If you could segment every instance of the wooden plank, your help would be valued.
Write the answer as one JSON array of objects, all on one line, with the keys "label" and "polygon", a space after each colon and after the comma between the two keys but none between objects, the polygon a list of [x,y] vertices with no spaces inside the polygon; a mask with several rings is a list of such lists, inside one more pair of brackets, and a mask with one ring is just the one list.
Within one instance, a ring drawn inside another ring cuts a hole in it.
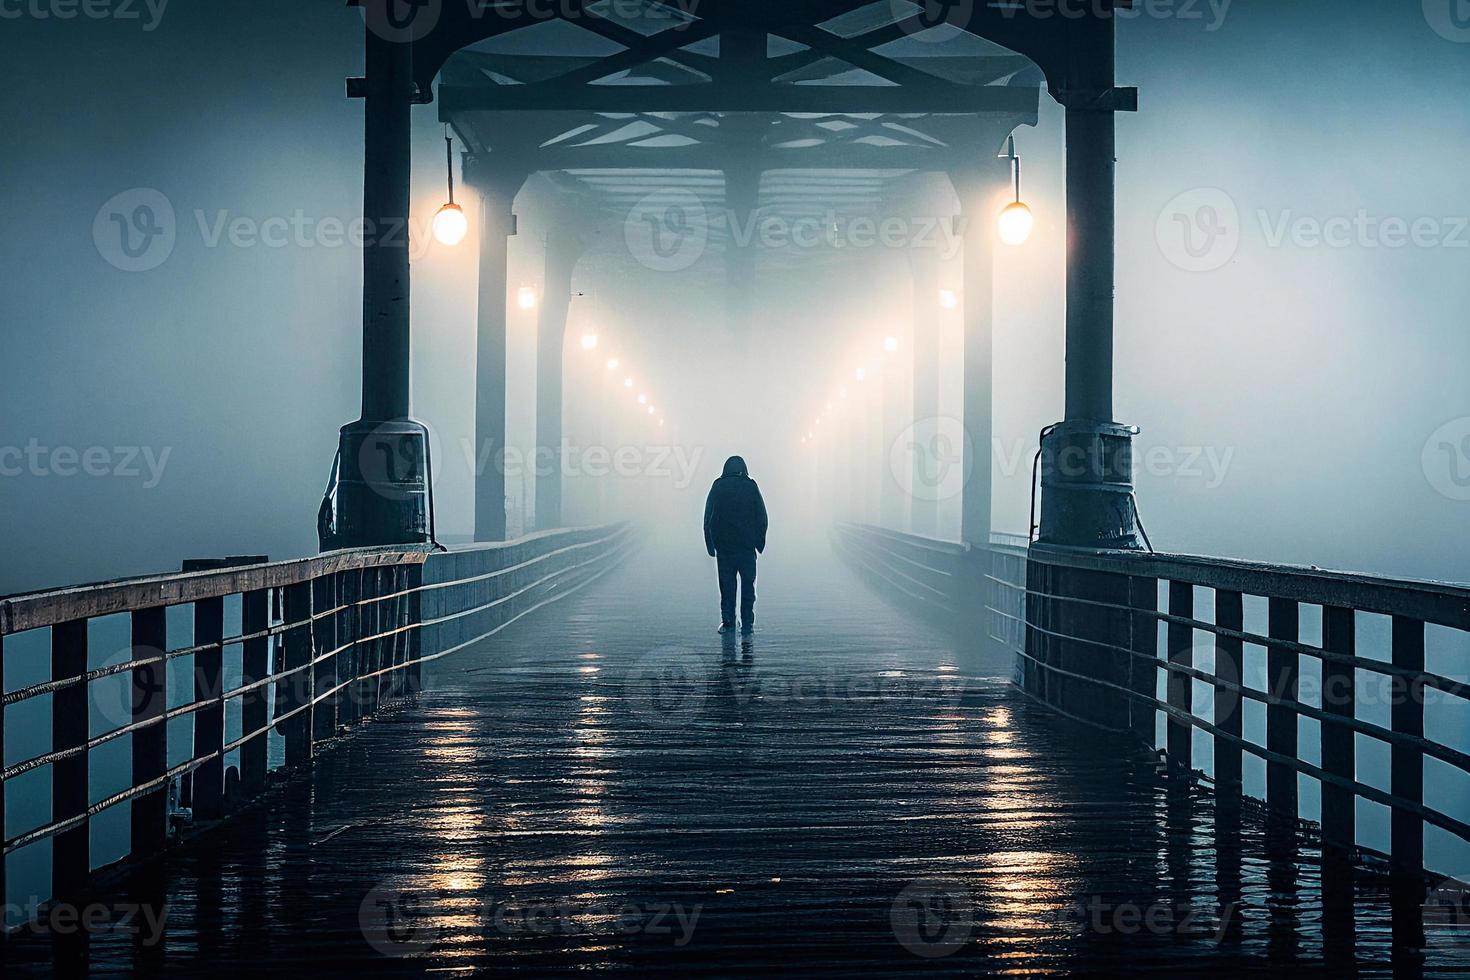
[{"label": "wooden plank", "polygon": [[[52,697],[52,750],[57,751],[82,747],[76,755],[51,763],[52,820],[59,821],[85,814],[88,804],[88,753],[85,747],[89,734],[88,685],[78,684],[58,690]],[[89,824],[84,818],[77,827],[60,832],[52,840],[53,894],[63,898],[74,896],[85,886],[90,866]],[[86,672],[88,655],[88,625],[85,619],[52,626],[51,643],[51,679],[75,678]]]},{"label": "wooden plank", "polygon": [[[131,672],[132,723],[154,722],[132,733],[132,782],[136,786],[157,778],[167,771],[167,728],[164,718],[168,701],[166,663],[156,662],[135,667]],[[131,835],[132,855],[136,858],[161,850],[167,838],[167,820],[168,784],[163,785],[131,800]],[[134,660],[156,656],[167,649],[166,607],[158,606],[134,611],[132,615],[132,656]]]},{"label": "wooden plank", "polygon": [[223,744],[224,725],[223,678],[223,650],[222,646],[224,606],[223,598],[207,598],[194,603],[194,641],[195,646],[210,645],[194,654],[194,699],[210,701],[194,715],[193,758],[206,760],[192,773],[193,811],[197,819],[212,820],[223,816],[223,759],[215,755]]},{"label": "wooden plank", "polygon": [[[1187,769],[1192,768],[1192,726],[1179,718],[1171,716],[1167,724],[1166,750],[1171,762]],[[1168,659],[1171,664],[1193,667],[1193,628],[1185,623],[1169,622],[1167,629]],[[1170,671],[1166,680],[1167,704],[1187,715],[1192,714],[1192,679],[1187,675]],[[1168,589],[1169,613],[1174,616],[1193,618],[1193,586],[1186,582],[1170,581]]]},{"label": "wooden plank", "polygon": [[[1242,750],[1239,742],[1243,729],[1243,697],[1237,692],[1216,685],[1214,689],[1214,722],[1219,731],[1214,738],[1214,763],[1217,792],[1238,796],[1242,791]],[[1240,686],[1243,682],[1243,643],[1239,639],[1216,635],[1214,676]],[[1217,590],[1215,594],[1215,622],[1217,626],[1243,632],[1243,597],[1241,593],[1229,590]]]},{"label": "wooden plank", "polygon": [[[260,792],[265,786],[268,759],[266,733],[262,733],[240,746],[240,783],[242,795],[247,798]],[[242,660],[242,685],[249,685],[269,675],[271,637],[260,637],[244,641]],[[269,626],[270,593],[266,590],[253,590],[242,595],[242,629],[246,635],[263,631]],[[268,721],[270,708],[266,687],[262,686],[241,695],[242,736],[260,730]]]},{"label": "wooden plank", "polygon": [[[1297,654],[1270,646],[1267,651],[1267,690],[1273,696],[1286,702],[1296,702],[1299,696],[1299,666]],[[1297,770],[1286,762],[1267,761],[1267,803],[1294,820],[1299,816]],[[1298,756],[1297,713],[1288,705],[1268,704],[1266,711],[1267,716],[1266,747],[1269,751],[1294,759]],[[1297,641],[1299,636],[1299,606],[1296,600],[1272,597],[1268,601],[1268,634],[1271,639]]]},{"label": "wooden plank", "polygon": [[[1324,840],[1351,849],[1356,843],[1355,818],[1356,799],[1352,789],[1325,782],[1321,790],[1321,821]],[[1326,714],[1347,719],[1355,718],[1355,669],[1350,665],[1324,659],[1321,665],[1322,683],[1322,709]],[[1323,770],[1348,780],[1355,780],[1355,732],[1348,726],[1322,721],[1321,726],[1321,762]],[[1349,608],[1326,605],[1323,609],[1323,650],[1355,656],[1355,611]]]}]

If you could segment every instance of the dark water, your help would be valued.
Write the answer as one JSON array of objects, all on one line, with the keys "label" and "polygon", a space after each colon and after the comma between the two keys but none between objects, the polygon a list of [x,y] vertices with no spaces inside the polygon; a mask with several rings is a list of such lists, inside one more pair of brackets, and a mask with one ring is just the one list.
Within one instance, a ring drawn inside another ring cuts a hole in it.
[{"label": "dark water", "polygon": [[[527,973],[601,969],[737,975],[766,971],[832,975],[882,972],[1239,974],[1266,970],[1325,975],[1388,973],[1394,961],[1391,892],[1383,878],[1326,869],[1306,838],[1247,814],[1218,813],[1210,798],[1162,777],[1134,747],[1065,723],[1008,687],[1010,664],[968,653],[945,635],[916,627],[834,564],[789,568],[774,554],[761,565],[760,629],[748,644],[715,637],[714,564],[651,549],[589,590],[434,668],[419,698],[356,732],[316,760],[313,780],[297,779],[232,821],[93,897],[109,910],[134,902],[168,909],[160,941],[114,929],[82,940],[23,937],[8,947],[6,973],[61,971],[290,975]],[[1402,973],[1470,966],[1470,934],[1438,921],[1420,947],[1396,953]]]}]

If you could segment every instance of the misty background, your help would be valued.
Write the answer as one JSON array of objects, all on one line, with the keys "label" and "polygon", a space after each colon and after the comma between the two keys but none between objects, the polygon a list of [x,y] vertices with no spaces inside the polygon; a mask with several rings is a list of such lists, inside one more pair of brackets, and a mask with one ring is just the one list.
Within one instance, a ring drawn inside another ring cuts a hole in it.
[{"label": "misty background", "polygon": [[[1470,212],[1463,92],[1470,91],[1470,45],[1448,38],[1418,4],[1239,1],[1160,17],[1149,8],[1118,27],[1119,83],[1140,86],[1141,112],[1118,117],[1117,418],[1141,426],[1140,452],[1156,448],[1175,464],[1139,472],[1137,493],[1152,541],[1161,550],[1318,565],[1396,576],[1464,580],[1470,455],[1456,453],[1457,421],[1470,417],[1469,232],[1453,230]],[[359,414],[361,253],[353,247],[208,244],[222,217],[349,222],[361,213],[362,105],[345,97],[343,78],[362,73],[362,21],[336,0],[172,0],[159,18],[0,19],[5,234],[0,237],[0,447],[104,447],[109,471],[138,471],[101,476],[22,473],[0,477],[0,593],[176,568],[183,558],[245,553],[290,558],[315,552],[315,515],[342,425]],[[857,362],[888,334],[907,340],[912,288],[902,253],[873,249],[843,267],[764,282],[750,337],[730,338],[719,292],[695,271],[628,275],[615,225],[578,269],[567,349],[568,439],[680,447],[698,464],[689,480],[626,477],[601,490],[569,480],[568,519],[592,515],[592,502],[655,514],[699,548],[698,509],[725,456],[741,452],[766,491],[777,547],[797,516],[831,511],[811,490],[816,455],[799,440]],[[1040,124],[1016,134],[1037,231],[1024,247],[996,247],[995,530],[1025,533],[1036,432],[1062,416],[1064,227],[1062,112],[1044,95]],[[461,188],[473,232],[458,249],[428,243],[414,265],[413,413],[434,428],[440,536],[466,536],[472,527],[473,360],[477,281],[474,192]],[[518,201],[522,232],[511,241],[509,442],[533,446],[535,314],[515,307],[516,287],[539,282],[548,184],[533,178]],[[177,211],[177,242],[166,263],[145,273],[118,270],[94,246],[93,223],[106,201],[136,188],[156,188]],[[1160,244],[1173,202],[1202,189],[1222,190],[1239,210],[1238,247],[1220,269],[1189,272]],[[1314,245],[1272,238],[1283,222],[1351,218],[1361,210],[1377,219],[1435,219],[1444,239],[1434,246]],[[414,220],[422,229],[444,198],[443,128],[429,105],[416,109]],[[615,353],[668,420],[656,430],[596,375]],[[959,314],[943,322],[942,414],[958,414]],[[533,496],[533,481],[511,477],[507,494]],[[958,501],[947,501],[942,525],[952,536]],[[949,261],[941,277],[958,290],[959,264]]]}]

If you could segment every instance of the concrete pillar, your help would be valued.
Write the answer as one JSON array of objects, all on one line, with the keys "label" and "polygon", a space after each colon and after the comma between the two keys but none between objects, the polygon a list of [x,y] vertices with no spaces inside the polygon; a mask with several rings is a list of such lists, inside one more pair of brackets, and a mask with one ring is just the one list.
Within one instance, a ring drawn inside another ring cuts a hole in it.
[{"label": "concrete pillar", "polygon": [[1115,112],[1126,105],[1114,85],[1114,18],[1098,16],[1073,24],[1066,81],[1059,96],[1066,107],[1067,221],[1068,228],[1065,416],[1042,441],[1040,541],[1060,545],[1115,549],[1143,548],[1133,495],[1130,441],[1137,430],[1113,421],[1113,320],[1115,249]]},{"label": "concrete pillar", "polygon": [[535,527],[540,530],[562,527],[562,490],[564,348],[575,266],[585,247],[583,239],[574,230],[560,224],[549,231],[546,244],[543,297],[539,311],[537,341]]},{"label": "concrete pillar", "polygon": [[[921,436],[932,430],[933,425],[927,421],[937,419],[939,410],[941,308],[938,301],[939,283],[939,257],[934,249],[910,249],[909,264],[913,292],[912,301],[911,356],[912,360],[912,420],[916,427],[915,434]],[[916,448],[912,462],[911,485],[915,491],[909,495],[909,529],[916,534],[933,537],[938,535],[938,500],[921,491],[931,478],[925,471],[925,462]]]},{"label": "concrete pillar", "polygon": [[466,158],[465,183],[478,189],[482,196],[480,227],[479,296],[477,317],[475,442],[475,541],[498,541],[506,539],[505,476],[507,327],[506,318],[508,238],[515,234],[514,198],[526,176],[521,172],[512,173],[487,163]]},{"label": "concrete pillar", "polygon": [[995,236],[994,201],[1008,177],[1008,165],[994,159],[980,159],[950,174],[961,204],[960,222],[963,230],[963,309],[964,313],[963,364],[963,389],[964,471],[967,475],[961,499],[961,540],[977,548],[989,548],[991,527],[993,411],[992,404],[993,338],[993,252]]},{"label": "concrete pillar", "polygon": [[369,29],[365,34],[364,216],[368,234],[363,250],[363,322],[361,418],[341,428],[336,483],[318,518],[321,549],[424,542],[429,539],[427,433],[422,425],[410,420],[410,293],[409,228],[411,164],[411,109],[415,92],[411,44],[388,40]]},{"label": "concrete pillar", "polygon": [[908,413],[903,397],[909,345],[897,332],[891,334],[898,342],[897,349],[890,351],[883,347],[880,365],[881,403],[879,417],[877,454],[874,461],[878,466],[879,493],[878,508],[878,524],[883,527],[902,532],[906,525],[906,497],[910,496],[900,483],[892,461],[894,447],[908,421],[905,417]]}]

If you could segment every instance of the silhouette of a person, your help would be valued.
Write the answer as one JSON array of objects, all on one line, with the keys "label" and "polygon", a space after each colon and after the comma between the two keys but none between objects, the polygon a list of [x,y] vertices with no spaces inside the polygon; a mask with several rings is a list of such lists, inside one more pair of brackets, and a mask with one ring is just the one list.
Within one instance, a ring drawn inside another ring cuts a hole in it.
[{"label": "silhouette of a person", "polygon": [[749,633],[754,629],[755,584],[757,555],[765,549],[769,518],[758,485],[749,478],[745,461],[739,456],[732,456],[725,462],[722,476],[714,482],[708,495],[704,516],[704,536],[708,555],[716,558],[721,602],[720,634],[735,630],[737,577],[740,585],[740,619],[742,632]]}]

